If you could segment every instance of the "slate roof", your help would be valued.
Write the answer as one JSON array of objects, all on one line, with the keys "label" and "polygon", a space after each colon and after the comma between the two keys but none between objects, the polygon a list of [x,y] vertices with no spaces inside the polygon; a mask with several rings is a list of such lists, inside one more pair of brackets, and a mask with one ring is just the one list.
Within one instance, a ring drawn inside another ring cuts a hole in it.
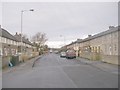
[{"label": "slate roof", "polygon": [[73,44],[81,42],[83,39],[79,39],[75,41],[65,46],[69,46]]},{"label": "slate roof", "polygon": [[[1,36],[8,39],[19,42],[21,42],[21,36],[19,35],[14,35],[14,36],[11,34],[6,30],[2,28],[1,29],[1,34],[2,32]],[[24,43],[31,45],[33,45],[30,41],[24,38],[22,39]]]},{"label": "slate roof", "polygon": [[[24,38],[22,38],[23,43],[30,44],[28,45],[33,45],[30,41]],[[21,42],[21,36],[17,34],[18,35],[14,35],[14,37],[18,40],[16,41]]]},{"label": "slate roof", "polygon": [[5,38],[10,39],[14,41],[17,41],[17,39],[6,30],[5,29],[1,29],[2,31],[2,35],[1,36]]},{"label": "slate roof", "polygon": [[120,26],[116,27],[110,29],[106,31],[104,31],[95,35],[92,36],[84,39],[80,41],[79,42],[79,43],[83,42],[97,38],[103,36],[117,31],[120,30],[118,27]]},{"label": "slate roof", "polygon": [[120,32],[120,26],[118,26],[116,27],[110,28],[109,30],[105,31],[102,32],[94,35],[90,37],[84,39],[80,39],[73,42],[65,46],[73,45],[72,44],[85,42],[99,37],[109,34],[115,32],[119,30]]}]

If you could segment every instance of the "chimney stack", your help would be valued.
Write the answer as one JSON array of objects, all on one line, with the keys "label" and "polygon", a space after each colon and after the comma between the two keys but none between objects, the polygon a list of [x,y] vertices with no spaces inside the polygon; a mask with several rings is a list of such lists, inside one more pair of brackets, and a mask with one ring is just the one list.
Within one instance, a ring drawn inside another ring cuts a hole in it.
[{"label": "chimney stack", "polygon": [[88,38],[92,36],[93,35],[88,35]]},{"label": "chimney stack", "polygon": [[21,36],[21,34],[18,35]]},{"label": "chimney stack", "polygon": [[77,41],[81,41],[83,39],[77,39]]},{"label": "chimney stack", "polygon": [[16,34],[17,35],[18,35],[17,31]]},{"label": "chimney stack", "polygon": [[109,29],[113,29],[115,27],[113,26],[109,26]]}]

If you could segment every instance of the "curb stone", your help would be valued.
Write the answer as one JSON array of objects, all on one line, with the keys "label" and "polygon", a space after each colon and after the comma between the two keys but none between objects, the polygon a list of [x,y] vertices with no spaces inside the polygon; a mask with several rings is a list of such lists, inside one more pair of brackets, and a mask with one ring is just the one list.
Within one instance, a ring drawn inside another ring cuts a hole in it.
[{"label": "curb stone", "polygon": [[42,56],[37,57],[33,62],[32,67],[32,69],[35,65],[35,62],[39,60]]}]

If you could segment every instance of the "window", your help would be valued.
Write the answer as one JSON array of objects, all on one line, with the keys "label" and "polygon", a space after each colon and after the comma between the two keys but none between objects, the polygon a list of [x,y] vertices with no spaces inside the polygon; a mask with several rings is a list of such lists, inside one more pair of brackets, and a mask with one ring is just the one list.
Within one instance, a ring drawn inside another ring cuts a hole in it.
[{"label": "window", "polygon": [[10,44],[10,40],[8,38],[8,44]]},{"label": "window", "polygon": [[17,45],[17,43],[18,42],[14,41],[14,45]]},{"label": "window", "polygon": [[2,43],[5,43],[5,39],[6,38],[2,37]]},{"label": "window", "polygon": [[23,43],[19,42],[19,46],[23,45],[21,44]]},{"label": "window", "polygon": [[4,56],[7,56],[8,53],[7,48],[4,48]]},{"label": "window", "polygon": [[95,47],[95,52],[97,52],[97,47]]},{"label": "window", "polygon": [[117,51],[117,46],[118,45],[114,44],[114,51]]},{"label": "window", "polygon": [[0,42],[2,42],[1,37],[0,35]]},{"label": "window", "polygon": [[16,42],[14,40],[14,45],[16,45]]},{"label": "window", "polygon": [[5,43],[7,43],[6,38],[5,39]]},{"label": "window", "polygon": [[114,34],[114,39],[118,38],[118,32],[117,32],[115,33]]},{"label": "window", "polygon": [[100,53],[100,46],[97,47],[97,52]]},{"label": "window", "polygon": [[105,53],[107,53],[107,45],[105,45]]},{"label": "window", "polygon": [[91,51],[94,52],[94,47],[91,47]]},{"label": "window", "polygon": [[12,44],[12,40],[10,40],[10,44]]},{"label": "window", "polygon": [[8,39],[6,39],[6,43],[8,44]]},{"label": "window", "polygon": [[2,56],[2,49],[0,49],[0,56]]},{"label": "window", "polygon": [[110,56],[112,54],[111,50],[112,52],[112,48],[110,44],[109,48],[109,52]]},{"label": "window", "polygon": [[14,41],[12,39],[12,44],[14,44]]}]

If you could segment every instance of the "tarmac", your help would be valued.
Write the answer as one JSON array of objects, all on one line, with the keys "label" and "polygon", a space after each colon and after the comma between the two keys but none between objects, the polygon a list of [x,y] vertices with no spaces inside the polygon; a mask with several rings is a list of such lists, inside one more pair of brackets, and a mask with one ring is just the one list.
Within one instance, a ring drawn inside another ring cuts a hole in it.
[{"label": "tarmac", "polygon": [[3,72],[3,88],[44,88],[102,88],[107,88],[107,87],[111,88],[118,87],[118,71],[117,65],[115,65],[104,63],[100,61],[91,61],[86,59],[80,58],[72,59],[60,58],[60,56],[56,54],[47,54],[49,55],[40,56],[28,61],[24,63],[19,65],[20,66],[13,67]]}]

